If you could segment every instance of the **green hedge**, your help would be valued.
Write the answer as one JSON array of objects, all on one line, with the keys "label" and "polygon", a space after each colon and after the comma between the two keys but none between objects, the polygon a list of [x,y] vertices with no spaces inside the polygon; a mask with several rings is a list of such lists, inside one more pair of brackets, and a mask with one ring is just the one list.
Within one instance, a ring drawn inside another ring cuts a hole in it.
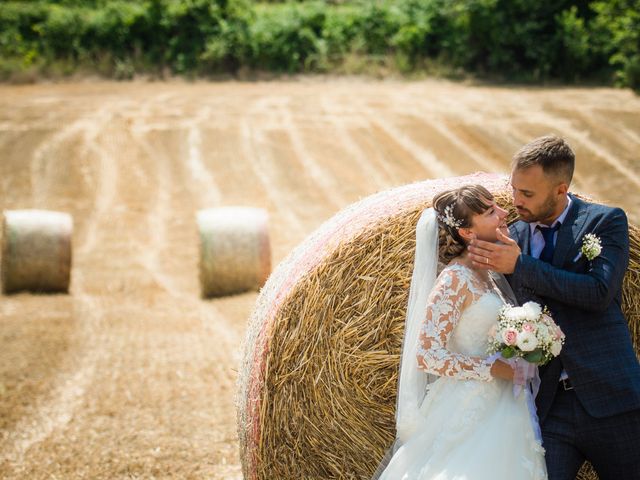
[{"label": "green hedge", "polygon": [[7,78],[27,69],[45,75],[61,69],[65,74],[81,69],[119,78],[132,76],[136,73],[200,75],[235,73],[241,70],[283,72],[314,72],[349,71],[350,60],[359,59],[358,65],[383,65],[401,72],[416,72],[433,65],[487,77],[528,81],[599,81],[640,88],[640,0],[581,1],[561,0],[388,0],[281,2],[252,2],[248,0],[123,0],[4,1],[0,7],[0,74]]}]

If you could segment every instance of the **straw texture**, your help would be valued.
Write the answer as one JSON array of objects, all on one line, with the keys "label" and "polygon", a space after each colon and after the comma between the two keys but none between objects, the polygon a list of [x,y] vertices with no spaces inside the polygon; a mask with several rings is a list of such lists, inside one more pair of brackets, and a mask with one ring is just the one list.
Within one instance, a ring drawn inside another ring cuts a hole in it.
[{"label": "straw texture", "polygon": [[[238,424],[243,471],[246,479],[368,479],[394,438],[394,417],[397,374],[415,246],[415,226],[421,213],[437,192],[470,183],[481,183],[496,195],[499,203],[510,208],[505,176],[477,174],[469,176],[423,182],[380,193],[349,207],[321,226],[280,264],[261,292],[250,322],[238,387]],[[632,324],[636,350],[638,346],[638,315],[640,299],[640,232],[633,227],[633,262],[625,280],[625,311]],[[577,478],[592,480],[598,477],[588,473]]]},{"label": "straw texture", "polygon": [[15,210],[4,212],[2,226],[2,260],[1,265],[2,287],[5,293],[27,290],[38,292],[68,292],[70,280],[72,253],[72,236],[73,224],[71,216],[65,213],[39,210]]},{"label": "straw texture", "polygon": [[198,211],[197,216],[200,244],[199,276],[202,296],[207,297],[226,295],[261,288],[269,275],[271,267],[267,212],[262,209],[246,207],[224,207]]}]

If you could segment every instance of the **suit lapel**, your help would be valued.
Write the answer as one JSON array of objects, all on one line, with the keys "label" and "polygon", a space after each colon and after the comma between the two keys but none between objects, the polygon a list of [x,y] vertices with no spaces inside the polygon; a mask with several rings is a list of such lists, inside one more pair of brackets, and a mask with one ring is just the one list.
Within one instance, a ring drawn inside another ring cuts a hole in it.
[{"label": "suit lapel", "polygon": [[552,264],[557,267],[561,267],[564,263],[568,254],[577,241],[579,235],[587,216],[586,203],[571,194],[572,204],[563,223],[558,231]]}]

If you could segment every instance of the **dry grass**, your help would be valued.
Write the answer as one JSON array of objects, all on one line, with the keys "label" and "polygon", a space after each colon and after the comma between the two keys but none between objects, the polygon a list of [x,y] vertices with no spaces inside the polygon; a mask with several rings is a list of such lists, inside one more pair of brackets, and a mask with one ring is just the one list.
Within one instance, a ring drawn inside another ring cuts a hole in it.
[{"label": "dry grass", "polygon": [[[2,329],[0,333],[0,342],[3,351],[0,369],[0,432],[4,433],[11,429],[24,414],[39,394],[49,388],[54,374],[60,367],[74,339],[75,321],[69,307],[71,300],[61,295],[51,296],[31,296],[23,294],[15,296],[10,300],[3,299],[4,304],[21,303],[22,309],[5,308],[2,317]],[[39,314],[44,309],[50,313],[46,319]]]},{"label": "dry grass", "polygon": [[[48,208],[71,213],[75,221],[72,294],[49,296],[13,295],[0,297],[0,384],[8,385],[0,399],[4,429],[0,432],[0,479],[103,479],[160,478],[228,480],[241,478],[233,394],[247,318],[257,297],[254,292],[202,301],[198,279],[198,236],[193,214],[200,209],[226,205],[255,205],[269,210],[272,256],[277,263],[333,213],[374,192],[444,174],[429,163],[430,153],[459,175],[479,170],[504,171],[513,152],[531,138],[553,131],[569,139],[579,159],[574,185],[625,209],[636,224],[640,221],[637,163],[640,99],[621,89],[521,88],[465,85],[448,82],[364,82],[358,79],[301,79],[289,82],[125,82],[58,83],[16,87],[0,86],[0,209]],[[281,278],[275,292],[291,292],[299,276]],[[333,250],[332,235],[315,244],[320,251]]]},{"label": "dry grass", "polygon": [[[259,300],[253,322],[265,322],[252,328],[259,331],[249,335],[245,372],[241,373],[240,395],[247,395],[249,400],[240,398],[240,437],[244,471],[246,479],[301,478],[368,479],[394,437],[394,419],[397,373],[415,245],[414,232],[420,213],[429,203],[435,186],[425,181],[423,197],[402,206],[393,190],[388,194],[386,201],[397,206],[393,215],[373,218],[353,234],[341,232],[339,241],[318,263],[298,277],[290,288],[276,277],[286,276],[278,271],[270,288],[283,288],[280,299],[267,289]],[[625,278],[624,309],[633,331],[636,351],[638,347],[638,314],[640,303],[640,231],[632,226],[632,255],[630,268]],[[509,195],[493,177],[483,181],[497,196],[498,202],[511,210],[511,219],[515,216],[509,205]],[[596,475],[585,466],[578,477],[582,480],[594,480]],[[446,189],[468,181],[450,181]],[[270,310],[264,304],[270,296],[274,304]],[[301,259],[289,261],[291,267]]]}]

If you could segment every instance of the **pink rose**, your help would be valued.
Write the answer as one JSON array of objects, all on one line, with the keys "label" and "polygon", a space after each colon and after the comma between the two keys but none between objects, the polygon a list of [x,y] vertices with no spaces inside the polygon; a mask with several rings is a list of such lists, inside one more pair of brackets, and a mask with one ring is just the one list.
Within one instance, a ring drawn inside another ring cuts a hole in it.
[{"label": "pink rose", "polygon": [[515,329],[509,328],[505,330],[504,330],[502,334],[502,337],[505,344],[509,346],[515,345],[517,342],[518,337],[518,333]]},{"label": "pink rose", "polygon": [[524,332],[528,332],[533,333],[535,330],[535,326],[532,324],[528,322],[523,324],[522,329]]},{"label": "pink rose", "polygon": [[555,328],[555,339],[558,340],[564,339],[565,337],[564,333],[562,331],[559,326],[556,325]]}]

